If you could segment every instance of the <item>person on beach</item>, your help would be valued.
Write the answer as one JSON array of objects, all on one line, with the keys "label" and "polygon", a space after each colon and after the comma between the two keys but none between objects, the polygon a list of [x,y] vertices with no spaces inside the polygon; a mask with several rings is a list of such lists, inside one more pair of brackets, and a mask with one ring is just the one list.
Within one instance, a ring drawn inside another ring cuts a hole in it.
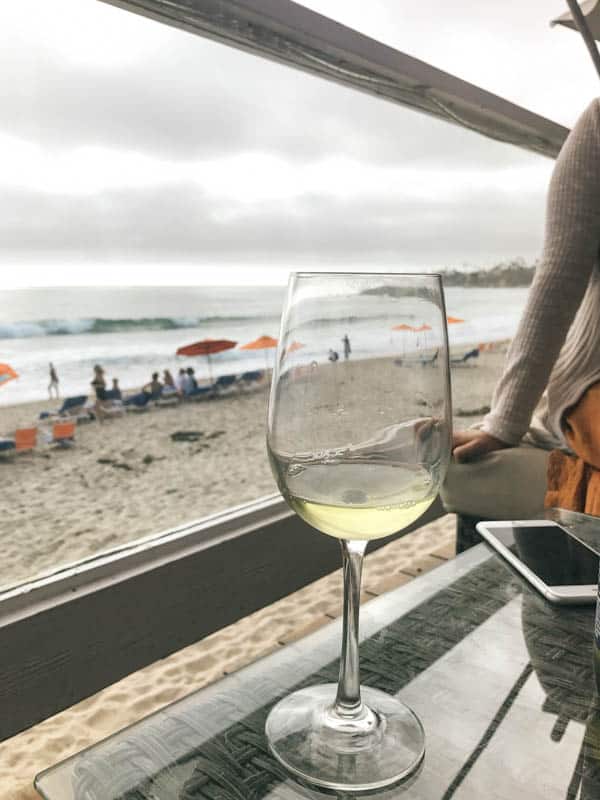
[{"label": "person on beach", "polygon": [[186,394],[190,393],[197,388],[198,385],[195,376],[194,369],[190,367],[186,369],[187,381]]},{"label": "person on beach", "polygon": [[342,339],[344,356],[344,360],[348,360],[351,352],[351,347],[349,338],[346,333]]},{"label": "person on beach", "polygon": [[328,356],[328,360],[333,363],[337,362],[339,360],[339,356],[337,352],[334,350],[330,348],[329,351]]},{"label": "person on beach", "polygon": [[169,387],[174,390],[176,389],[175,382],[172,375],[168,369],[163,369],[163,381],[164,387]]},{"label": "person on beach", "polygon": [[122,400],[122,393],[117,378],[112,378],[112,400]]},{"label": "person on beach", "polygon": [[[590,103],[565,141],[556,162],[548,191],[544,248],[518,329],[507,356],[505,368],[493,394],[492,406],[479,429],[455,433],[453,445],[454,462],[449,471],[443,501],[454,510],[469,506],[470,474],[481,493],[486,491],[482,483],[477,484],[478,474],[489,473],[491,499],[502,505],[502,494],[531,494],[532,481],[524,469],[522,482],[513,468],[522,443],[545,449],[548,467],[546,503],[600,515],[600,384],[600,98]],[[504,472],[505,487],[498,493],[492,479]],[[594,483],[598,490],[590,491]]]},{"label": "person on beach", "polygon": [[48,388],[49,397],[52,398],[52,393],[54,390],[56,399],[59,399],[59,379],[55,367],[51,361],[49,364],[49,376],[50,380]]},{"label": "person on beach", "polygon": [[153,398],[160,397],[163,389],[163,385],[159,379],[159,373],[156,372],[152,374],[151,381],[142,388],[142,391],[147,394],[150,394]]},{"label": "person on beach", "polygon": [[94,390],[96,399],[94,410],[96,417],[102,423],[104,415],[103,404],[107,401],[106,390],[106,382],[103,369],[100,365],[96,364],[93,369],[94,373],[91,385]]},{"label": "person on beach", "polygon": [[185,368],[180,368],[176,381],[176,388],[180,396],[184,396],[187,392],[186,393],[187,381],[187,374]]}]

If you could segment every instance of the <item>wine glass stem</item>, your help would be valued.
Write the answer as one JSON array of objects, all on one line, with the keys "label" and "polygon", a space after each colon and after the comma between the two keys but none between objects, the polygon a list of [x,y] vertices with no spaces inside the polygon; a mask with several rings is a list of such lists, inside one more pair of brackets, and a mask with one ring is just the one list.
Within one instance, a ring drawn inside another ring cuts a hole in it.
[{"label": "wine glass stem", "polygon": [[335,713],[345,718],[359,716],[362,710],[362,703],[360,693],[360,675],[358,637],[359,627],[360,593],[363,559],[367,545],[367,540],[341,540],[343,567],[344,592],[343,627],[342,650],[337,695],[334,707]]}]

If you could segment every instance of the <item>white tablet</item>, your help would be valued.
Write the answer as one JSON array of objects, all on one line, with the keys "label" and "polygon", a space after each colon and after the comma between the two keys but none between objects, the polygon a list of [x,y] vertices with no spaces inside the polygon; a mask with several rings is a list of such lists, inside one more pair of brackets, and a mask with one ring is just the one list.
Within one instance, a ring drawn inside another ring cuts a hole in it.
[{"label": "white tablet", "polygon": [[599,559],[597,555],[555,522],[547,520],[527,520],[519,521],[479,522],[476,527],[486,542],[500,554],[549,601],[562,604],[594,603],[598,594],[598,579]]}]

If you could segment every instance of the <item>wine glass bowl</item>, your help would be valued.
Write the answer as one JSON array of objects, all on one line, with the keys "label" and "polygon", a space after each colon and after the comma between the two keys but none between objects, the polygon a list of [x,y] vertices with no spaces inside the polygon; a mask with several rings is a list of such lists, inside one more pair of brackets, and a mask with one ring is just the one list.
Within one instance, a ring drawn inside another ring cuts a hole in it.
[{"label": "wine glass bowl", "polygon": [[362,790],[381,788],[409,776],[419,765],[424,753],[424,732],[413,712],[394,698],[372,689],[360,691],[358,668],[358,608],[362,560],[368,541],[401,531],[417,520],[435,499],[449,461],[451,446],[451,414],[446,317],[440,276],[428,275],[330,273],[300,273],[291,276],[282,318],[280,338],[269,403],[267,448],[278,486],[291,508],[316,530],[341,540],[344,570],[344,625],[339,685],[314,686],[284,698],[270,713],[266,729],[271,751],[290,771],[311,783],[333,789]]}]

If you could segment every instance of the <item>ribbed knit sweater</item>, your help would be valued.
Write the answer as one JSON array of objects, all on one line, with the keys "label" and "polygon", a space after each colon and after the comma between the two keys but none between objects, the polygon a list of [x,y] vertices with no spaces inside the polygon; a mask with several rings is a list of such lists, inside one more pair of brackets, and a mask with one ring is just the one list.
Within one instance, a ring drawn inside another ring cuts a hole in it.
[{"label": "ribbed knit sweater", "polygon": [[600,101],[596,98],[581,116],[565,142],[557,159],[548,191],[544,248],[529,294],[525,310],[508,354],[504,372],[494,392],[491,411],[483,421],[483,430],[510,444],[517,444],[532,425],[529,434],[539,445],[568,449],[561,430],[561,421],[565,410],[574,405],[589,386],[600,378]]}]

